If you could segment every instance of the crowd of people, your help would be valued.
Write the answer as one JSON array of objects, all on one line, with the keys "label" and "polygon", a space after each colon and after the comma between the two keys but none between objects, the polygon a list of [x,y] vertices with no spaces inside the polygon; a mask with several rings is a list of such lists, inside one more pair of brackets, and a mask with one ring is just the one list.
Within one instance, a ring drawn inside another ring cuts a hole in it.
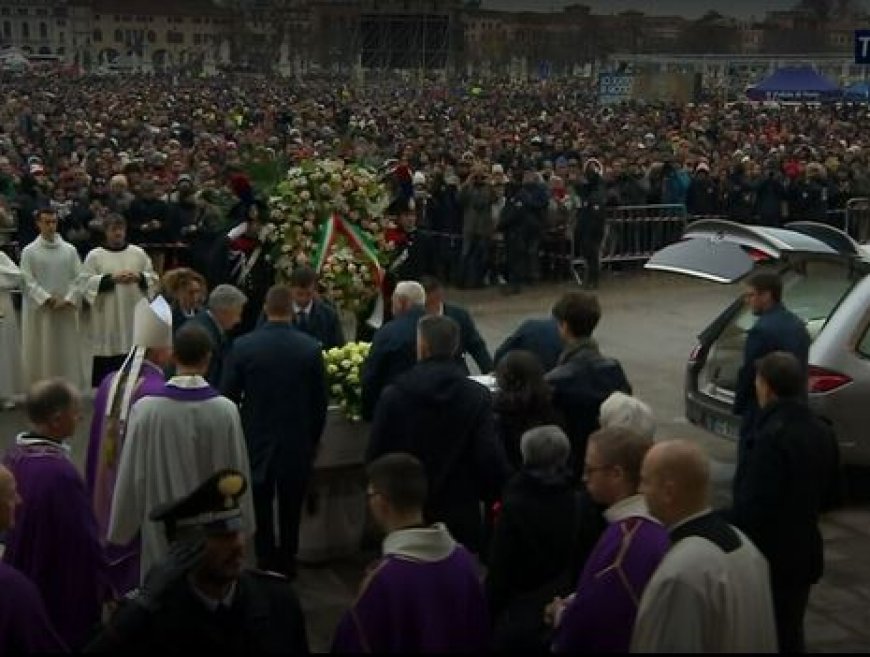
[{"label": "crowd of people", "polygon": [[[473,286],[510,279],[517,284],[540,277],[540,242],[577,219],[576,252],[589,255],[599,240],[607,206],[684,205],[691,216],[719,215],[743,222],[777,225],[792,219],[824,220],[827,212],[844,209],[849,199],[870,196],[865,134],[870,120],[863,106],[645,105],[598,106],[592,94],[572,80],[533,82],[498,81],[474,94],[470,86],[431,81],[412,86],[387,80],[365,87],[337,77],[280,82],[254,77],[204,79],[134,78],[119,86],[114,80],[44,76],[5,79],[0,115],[0,223],[16,233],[21,248],[36,236],[32,213],[46,204],[58,210],[60,233],[84,255],[103,240],[103,219],[110,213],[127,217],[133,243],[185,244],[184,262],[202,272],[214,236],[244,220],[245,207],[289,166],[305,158],[341,158],[379,168],[392,160],[407,195],[416,197],[417,227],[431,236],[421,258],[427,271],[453,283]],[[500,266],[493,255],[493,234],[503,234],[508,265]],[[235,174],[255,170],[254,187]]]},{"label": "crowd of people", "polygon": [[[803,617],[810,589],[823,572],[818,516],[831,500],[837,466],[836,441],[805,407],[808,336],[802,323],[783,306],[780,279],[763,273],[750,279],[746,299],[760,319],[749,334],[735,409],[743,418],[733,509],[711,510],[709,462],[697,446],[679,441],[652,442],[656,423],[617,359],[602,354],[593,336],[599,321],[597,254],[611,205],[678,204],[696,213],[774,225],[792,217],[813,218],[866,192],[865,112],[851,107],[794,108],[634,106],[600,108],[566,82],[512,83],[474,94],[440,84],[362,88],[323,79],[278,86],[256,78],[184,81],[144,79],[125,84],[48,78],[11,80],[0,113],[0,214],[18,248],[0,256],[0,398],[27,391],[24,404],[31,427],[17,436],[0,469],[0,531],[6,534],[0,580],[13,595],[0,597],[0,648],[18,652],[65,649],[147,651],[192,648],[308,652],[303,615],[289,582],[295,575],[300,520],[327,413],[328,395],[322,352],[348,339],[335,306],[318,294],[317,272],[302,266],[279,285],[258,236],[270,215],[261,172],[311,157],[340,157],[385,168],[398,245],[383,292],[387,309],[360,370],[363,417],[369,421],[367,510],[384,533],[383,554],[335,632],[336,652],[502,651],[791,651],[803,648]],[[540,245],[549,229],[570,226],[587,264],[584,291],[565,294],[547,317],[525,320],[491,356],[469,312],[448,300],[444,281],[474,287],[503,278],[509,292],[541,278]],[[72,466],[65,443],[76,430],[82,393],[96,391],[84,477]],[[467,357],[496,379],[495,393],[468,378]],[[492,257],[495,234],[504,235],[505,264]],[[11,289],[22,296],[20,332]]]}]

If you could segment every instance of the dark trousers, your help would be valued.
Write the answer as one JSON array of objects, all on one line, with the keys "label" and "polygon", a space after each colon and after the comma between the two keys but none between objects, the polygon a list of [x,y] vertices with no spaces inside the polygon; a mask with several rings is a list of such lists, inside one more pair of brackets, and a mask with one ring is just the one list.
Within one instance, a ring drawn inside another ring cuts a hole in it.
[{"label": "dark trousers", "polygon": [[585,262],[583,283],[584,287],[597,288],[600,280],[600,259],[601,239],[596,239],[592,237],[584,237],[580,242],[581,255]]},{"label": "dark trousers", "polygon": [[779,647],[779,653],[805,653],[804,621],[811,585],[796,583],[791,585],[777,585],[772,587],[772,592]]},{"label": "dark trousers", "polygon": [[507,234],[505,238],[506,256],[505,261],[506,277],[509,284],[517,289],[523,284],[529,282],[529,272],[530,268],[529,257],[529,251],[521,235],[513,232]]},{"label": "dark trousers", "polygon": [[460,273],[460,286],[474,288],[483,286],[483,284],[489,245],[488,240],[480,236],[469,236],[463,240]]},{"label": "dark trousers", "polygon": [[[293,475],[253,485],[253,491],[256,523],[255,546],[258,568],[292,574],[298,548],[301,514],[310,473],[295,473]],[[275,535],[274,506],[277,497],[278,508],[278,536]]]},{"label": "dark trousers", "polygon": [[92,387],[96,388],[100,385],[105,376],[112,372],[119,370],[124,362],[126,355],[122,355],[102,357],[104,356],[95,356],[93,360],[91,383]]}]

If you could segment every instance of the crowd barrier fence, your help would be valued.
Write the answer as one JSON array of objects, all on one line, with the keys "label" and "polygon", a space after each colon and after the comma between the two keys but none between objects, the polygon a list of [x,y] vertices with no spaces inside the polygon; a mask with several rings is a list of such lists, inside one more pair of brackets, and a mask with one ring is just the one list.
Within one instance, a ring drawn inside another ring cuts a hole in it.
[{"label": "crowd barrier fence", "polygon": [[[650,205],[620,206],[608,208],[604,236],[601,246],[600,259],[602,265],[646,261],[658,250],[679,239],[689,221],[685,206],[681,204],[665,205]],[[585,259],[581,256],[572,231],[570,236],[572,253],[571,270],[578,284],[582,281],[581,269],[586,266]]]}]

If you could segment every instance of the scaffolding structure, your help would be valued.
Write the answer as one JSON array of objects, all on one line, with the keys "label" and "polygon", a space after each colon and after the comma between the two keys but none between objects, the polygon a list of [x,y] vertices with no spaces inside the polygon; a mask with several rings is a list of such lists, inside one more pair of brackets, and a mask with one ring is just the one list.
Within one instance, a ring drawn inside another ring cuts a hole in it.
[{"label": "scaffolding structure", "polygon": [[460,15],[460,3],[456,0],[340,0],[331,2],[321,1],[315,7],[314,27],[316,34],[313,59],[322,68],[333,71],[347,71],[360,70],[370,73],[403,72],[424,75],[452,71],[458,66],[463,42]]}]

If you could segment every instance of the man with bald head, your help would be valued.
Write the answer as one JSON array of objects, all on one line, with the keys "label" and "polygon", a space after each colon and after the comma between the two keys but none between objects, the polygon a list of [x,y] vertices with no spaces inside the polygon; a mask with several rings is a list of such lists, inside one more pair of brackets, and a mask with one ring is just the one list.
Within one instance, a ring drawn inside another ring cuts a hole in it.
[{"label": "man with bald head", "polygon": [[[65,652],[66,648],[56,633],[49,619],[40,593],[30,580],[14,568],[0,561],[0,590],[3,594],[0,598],[0,654],[20,654]],[[13,474],[4,466],[0,465],[0,534],[9,530],[14,526],[15,510],[21,501]]]},{"label": "man with bald head", "polygon": [[775,652],[777,648],[776,629],[766,560],[748,538],[712,511],[710,504],[710,468],[708,458],[696,444],[685,441],[667,441],[655,445],[645,456],[641,471],[641,489],[650,513],[668,528],[672,545],[650,581],[641,598],[631,644],[631,652]]}]

